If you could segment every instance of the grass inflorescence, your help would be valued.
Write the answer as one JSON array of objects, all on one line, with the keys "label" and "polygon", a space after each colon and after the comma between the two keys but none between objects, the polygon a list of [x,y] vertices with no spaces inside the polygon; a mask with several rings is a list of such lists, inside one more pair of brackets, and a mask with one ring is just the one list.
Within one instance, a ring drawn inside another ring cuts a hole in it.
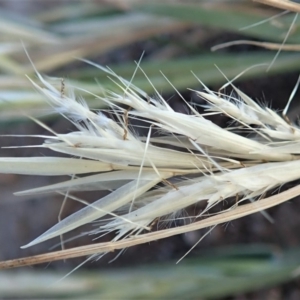
[{"label": "grass inflorescence", "polygon": [[[92,64],[106,73],[119,88],[119,93],[106,91],[105,96],[91,95],[110,108],[110,117],[102,110],[91,110],[83,99],[76,97],[76,90],[63,81],[60,89],[53,86],[50,81],[38,73],[39,84],[30,79],[35,87],[45,98],[55,111],[74,124],[77,130],[64,134],[57,133],[36,120],[42,126],[49,130],[49,136],[40,136],[45,140],[38,146],[64,155],[49,157],[0,158],[0,172],[33,175],[70,175],[70,180],[17,193],[21,195],[49,193],[59,193],[70,199],[84,203],[85,207],[62,220],[22,248],[29,247],[59,236],[81,226],[101,219],[99,226],[88,233],[97,237],[114,231],[115,236],[111,242],[91,245],[59,251],[32,258],[0,263],[1,268],[87,255],[97,255],[185,232],[217,225],[276,205],[300,194],[299,186],[265,199],[267,192],[300,178],[300,161],[299,156],[300,128],[291,122],[286,115],[288,105],[281,116],[270,108],[258,104],[238,89],[232,85],[234,92],[230,96],[209,90],[203,83],[203,91],[194,91],[198,96],[206,101],[205,112],[201,114],[195,107],[187,103],[189,114],[175,112],[157,91],[153,98],[111,70]],[[186,207],[204,202],[204,207],[192,218],[194,222],[174,228],[152,231],[157,222],[177,218]],[[79,198],[72,192],[80,191],[111,190],[108,195],[90,204]],[[228,128],[221,128],[206,117],[212,114],[224,114],[232,120]],[[220,203],[232,198],[236,199],[231,206],[212,214],[210,210]],[[135,125],[141,121],[146,127],[147,135],[141,135]]]}]

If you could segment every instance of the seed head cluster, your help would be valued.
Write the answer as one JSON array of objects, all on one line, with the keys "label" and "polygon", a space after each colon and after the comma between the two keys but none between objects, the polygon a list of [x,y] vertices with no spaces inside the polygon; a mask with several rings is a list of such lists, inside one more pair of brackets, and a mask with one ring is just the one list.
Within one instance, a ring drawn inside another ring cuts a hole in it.
[{"label": "seed head cluster", "polygon": [[[190,114],[177,113],[158,93],[153,98],[135,86],[110,70],[96,65],[101,70],[107,72],[118,88],[119,92],[106,92],[105,96],[93,95],[100,103],[104,103],[114,117],[108,117],[104,111],[90,109],[84,100],[76,97],[76,88],[72,92],[65,81],[63,93],[52,85],[49,80],[38,74],[39,83],[32,81],[35,87],[45,98],[55,111],[75,125],[76,130],[67,134],[62,134],[51,131],[39,147],[46,148],[63,155],[50,157],[0,158],[0,172],[36,175],[70,175],[70,180],[17,193],[17,195],[49,193],[60,193],[78,201],[73,191],[109,190],[110,193],[60,221],[44,233],[23,247],[29,247],[61,235],[81,226],[100,219],[99,226],[90,232],[98,236],[110,232],[115,232],[114,242],[140,236],[152,230],[154,222],[176,216],[179,212],[194,204],[203,203],[201,211],[195,216],[194,220],[209,217],[210,210],[221,202],[233,197],[237,200],[229,209],[234,210],[245,202],[256,201],[258,208],[261,200],[268,191],[300,178],[300,128],[290,122],[285,115],[280,115],[271,109],[258,104],[238,89],[232,85],[234,93],[229,96],[209,90],[204,84],[202,91],[194,91],[198,96],[206,101],[205,112],[201,114],[193,106],[188,104]],[[232,120],[228,128],[221,128],[206,117],[211,114],[224,114]],[[133,125],[133,120],[145,124],[147,134],[142,136]]]}]

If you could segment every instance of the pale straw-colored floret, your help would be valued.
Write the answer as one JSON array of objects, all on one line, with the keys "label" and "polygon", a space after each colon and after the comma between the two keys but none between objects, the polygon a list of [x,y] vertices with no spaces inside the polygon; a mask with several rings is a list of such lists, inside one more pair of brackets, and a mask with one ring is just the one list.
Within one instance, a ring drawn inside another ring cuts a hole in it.
[{"label": "pale straw-colored floret", "polygon": [[[233,87],[235,94],[227,95],[210,91],[206,86],[203,92],[196,92],[198,96],[206,100],[206,109],[213,112],[225,114],[251,135],[242,136],[231,128],[222,128],[209,120],[190,106],[190,114],[176,113],[160,95],[152,99],[142,91],[111,71],[95,65],[110,74],[120,89],[121,93],[109,92],[104,96],[93,96],[108,105],[116,115],[115,119],[108,118],[104,113],[90,110],[85,101],[76,99],[74,91],[63,95],[38,73],[40,85],[32,81],[33,84],[55,110],[71,121],[77,127],[77,131],[61,134],[50,131],[49,136],[40,136],[45,140],[39,147],[46,148],[59,153],[68,154],[70,158],[54,157],[0,158],[0,172],[37,175],[71,175],[70,180],[17,193],[19,195],[55,192],[67,194],[70,199],[79,200],[71,193],[75,191],[110,190],[111,193],[69,216],[58,223],[24,247],[28,247],[61,235],[85,224],[106,217],[92,233],[98,235],[111,231],[116,232],[114,241],[151,230],[151,225],[158,219],[169,215],[173,216],[187,207],[202,201],[207,206],[196,217],[202,217],[213,207],[222,201],[231,197],[236,197],[237,201],[232,209],[244,201],[254,201],[271,189],[300,178],[300,146],[300,129],[270,109],[259,105],[235,87]],[[149,124],[148,136],[140,136],[128,127],[128,121],[124,118],[142,120]],[[152,137],[153,127],[161,131],[161,136]],[[82,178],[79,174],[88,174]]]}]

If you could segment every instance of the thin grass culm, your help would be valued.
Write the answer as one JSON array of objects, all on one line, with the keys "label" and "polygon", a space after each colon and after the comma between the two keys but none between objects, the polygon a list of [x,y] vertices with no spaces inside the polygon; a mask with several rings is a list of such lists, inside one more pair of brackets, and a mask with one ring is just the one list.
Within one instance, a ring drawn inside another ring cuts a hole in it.
[{"label": "thin grass culm", "polygon": [[[281,115],[267,107],[263,107],[232,85],[233,92],[230,96],[211,91],[203,83],[203,91],[194,91],[200,98],[205,100],[205,112],[201,114],[191,105],[187,103],[189,114],[177,113],[158,93],[152,98],[130,82],[120,77],[111,70],[92,64],[106,72],[119,89],[119,93],[107,91],[105,96],[93,95],[98,101],[107,105],[108,109],[101,111],[90,109],[84,100],[75,96],[78,86],[74,90],[63,81],[63,93],[37,72],[39,84],[30,79],[35,88],[42,94],[55,111],[75,125],[76,130],[66,134],[56,133],[37,120],[38,124],[49,130],[49,136],[42,136],[44,142],[38,146],[64,155],[50,157],[0,158],[0,172],[44,176],[67,175],[71,178],[63,182],[15,193],[20,196],[29,194],[58,193],[63,197],[84,203],[85,207],[63,219],[22,248],[30,247],[69,232],[76,228],[101,219],[99,226],[88,233],[97,238],[107,233],[115,233],[113,241],[53,252],[34,257],[15,260],[0,263],[0,268],[6,268],[80,256],[97,255],[201,228],[212,227],[279,204],[300,194],[300,187],[296,187],[267,197],[268,192],[300,178],[300,128],[291,122],[285,114]],[[188,207],[196,204],[201,206],[192,223],[157,231],[155,224],[172,220]],[[73,192],[80,191],[110,190],[110,194],[90,204],[75,196]],[[231,120],[229,128],[219,127],[207,118],[210,114],[224,114]],[[147,133],[142,135],[135,124],[144,124]],[[228,207],[218,210],[214,208],[225,201]]]}]

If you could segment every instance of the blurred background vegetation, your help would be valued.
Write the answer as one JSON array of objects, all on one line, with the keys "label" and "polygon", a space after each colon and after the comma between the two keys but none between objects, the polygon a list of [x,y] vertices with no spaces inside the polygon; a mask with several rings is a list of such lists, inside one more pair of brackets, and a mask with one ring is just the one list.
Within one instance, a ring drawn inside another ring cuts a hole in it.
[{"label": "blurred background vegetation", "polygon": [[[67,132],[72,128],[67,122],[49,114],[49,108],[43,98],[33,88],[25,74],[35,79],[34,70],[25,52],[25,47],[38,71],[46,75],[65,79],[66,83],[100,95],[106,89],[117,89],[104,73],[76,58],[86,58],[104,66],[108,66],[119,75],[130,81],[136,67],[135,61],[142,59],[141,66],[155,87],[169,102],[174,109],[184,112],[184,106],[172,85],[189,101],[200,102],[190,89],[202,89],[192,72],[209,87],[217,89],[227,81],[218,68],[230,79],[250,68],[234,83],[250,96],[277,109],[283,108],[299,76],[300,66],[300,52],[281,52],[268,72],[267,70],[276,53],[253,45],[239,45],[212,52],[211,47],[226,42],[237,40],[266,41],[282,44],[296,14],[287,13],[271,19],[281,11],[243,0],[186,1],[98,0],[75,1],[0,0],[0,134],[46,134],[45,130],[34,124],[24,115],[38,116],[57,132]],[[107,263],[117,255],[111,254],[97,262],[89,263],[59,283],[55,283],[83,260],[75,260],[50,264],[42,267],[0,272],[0,298],[103,299],[300,299],[300,283],[298,279],[300,264],[300,219],[298,213],[300,206],[295,200],[268,211],[274,220],[273,225],[259,213],[214,229],[181,263],[175,264],[201,237],[206,231],[196,232],[158,242],[129,249],[112,264]],[[20,199],[13,196],[13,192],[35,186],[53,183],[60,179],[39,178],[11,175],[0,175],[0,260],[9,259],[48,251],[55,242],[45,243],[40,246],[20,251],[19,247],[33,239],[56,222],[61,203],[61,197],[55,195]],[[38,143],[32,138],[1,137],[1,146],[25,145]],[[138,70],[132,82],[150,94],[154,94],[154,89],[142,72]],[[1,149],[1,156],[41,154],[40,149]],[[299,20],[292,28],[287,43],[300,44]],[[92,107],[103,108],[103,103],[96,102],[89,94],[79,91]],[[298,99],[296,94],[291,116],[295,121],[298,113]],[[84,240],[76,240],[69,246],[76,246],[91,242],[89,237]],[[69,203],[65,215],[79,208],[78,204]],[[221,118],[215,119],[218,124],[225,125],[227,121]],[[267,22],[251,26],[263,20]]]}]

